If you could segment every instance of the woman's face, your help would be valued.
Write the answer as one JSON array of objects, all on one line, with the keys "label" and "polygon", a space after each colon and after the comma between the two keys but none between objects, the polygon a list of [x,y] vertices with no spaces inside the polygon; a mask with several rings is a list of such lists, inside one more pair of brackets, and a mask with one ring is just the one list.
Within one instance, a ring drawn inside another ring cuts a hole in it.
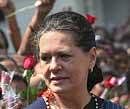
[{"label": "woman's face", "polygon": [[95,55],[95,50],[91,50],[88,52],[83,52],[79,47],[75,46],[74,42],[72,38],[72,34],[68,32],[58,32],[54,31],[56,32],[48,32],[43,34],[40,39],[39,45],[40,53],[39,52],[40,58],[40,64],[42,71],[43,76],[46,84],[49,88],[55,92],[61,92],[84,88],[86,88],[87,84],[87,81],[88,69],[90,69],[92,61],[92,59]]}]

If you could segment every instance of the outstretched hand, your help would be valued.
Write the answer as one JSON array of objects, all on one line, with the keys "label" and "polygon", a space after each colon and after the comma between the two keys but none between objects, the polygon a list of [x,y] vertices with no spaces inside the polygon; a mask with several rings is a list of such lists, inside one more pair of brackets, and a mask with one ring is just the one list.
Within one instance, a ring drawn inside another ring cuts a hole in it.
[{"label": "outstretched hand", "polygon": [[53,7],[53,6],[55,2],[55,0],[36,0],[35,5],[37,7],[37,11],[43,13],[49,13]]}]

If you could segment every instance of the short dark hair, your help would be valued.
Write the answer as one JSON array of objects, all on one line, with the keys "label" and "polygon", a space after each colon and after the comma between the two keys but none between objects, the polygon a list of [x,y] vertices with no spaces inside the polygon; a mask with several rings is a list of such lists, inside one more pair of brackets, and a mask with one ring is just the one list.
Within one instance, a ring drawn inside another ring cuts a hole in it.
[{"label": "short dark hair", "polygon": [[28,84],[25,78],[24,79],[21,75],[17,74],[14,74],[12,81],[22,81],[27,87],[28,85]]}]

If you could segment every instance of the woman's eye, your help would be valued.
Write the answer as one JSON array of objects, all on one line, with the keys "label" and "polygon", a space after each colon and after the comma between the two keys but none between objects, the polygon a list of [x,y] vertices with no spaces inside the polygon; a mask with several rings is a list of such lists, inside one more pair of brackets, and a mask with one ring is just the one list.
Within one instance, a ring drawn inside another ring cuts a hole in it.
[{"label": "woman's eye", "polygon": [[41,59],[46,62],[49,62],[51,60],[51,56],[50,56],[44,55],[46,56],[41,56]]},{"label": "woman's eye", "polygon": [[72,57],[73,56],[66,54],[60,54],[59,57],[64,60],[69,60],[71,56]]}]

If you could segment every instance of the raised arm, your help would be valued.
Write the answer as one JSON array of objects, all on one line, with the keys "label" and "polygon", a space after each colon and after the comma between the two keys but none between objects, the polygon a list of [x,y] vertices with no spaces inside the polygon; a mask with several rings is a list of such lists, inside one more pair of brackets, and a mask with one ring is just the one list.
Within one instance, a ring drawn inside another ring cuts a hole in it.
[{"label": "raised arm", "polygon": [[36,9],[32,18],[31,22],[29,23],[24,35],[19,49],[17,53],[21,55],[23,55],[31,52],[30,47],[30,40],[29,40],[32,36],[32,30],[37,31],[39,25],[45,17],[51,10],[53,7],[55,0],[36,0],[35,6],[36,4]]},{"label": "raised arm", "polygon": [[11,38],[12,43],[16,51],[17,51],[20,45],[21,41],[21,36],[19,28],[16,17],[16,15],[8,16],[11,14],[14,12],[15,12],[15,7],[12,1],[10,0],[0,0],[0,8],[4,13],[7,19],[7,22],[9,26],[9,31]]}]

